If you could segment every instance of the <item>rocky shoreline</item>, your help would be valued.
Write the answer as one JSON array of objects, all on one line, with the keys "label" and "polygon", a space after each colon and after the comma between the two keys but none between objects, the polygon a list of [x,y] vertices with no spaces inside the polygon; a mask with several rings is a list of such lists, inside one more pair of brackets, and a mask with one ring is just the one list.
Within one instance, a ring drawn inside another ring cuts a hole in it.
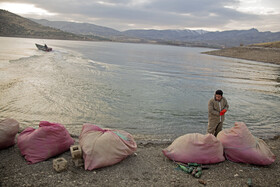
[{"label": "rocky shoreline", "polygon": [[[90,171],[86,171],[83,167],[76,167],[72,161],[70,150],[58,156],[36,164],[29,165],[21,155],[17,145],[11,147],[0,151],[0,187],[17,186],[57,186],[66,187],[77,186],[168,186],[249,186],[251,181],[253,186],[280,186],[280,163],[279,159],[280,151],[280,137],[278,136],[272,139],[265,140],[271,151],[276,155],[276,159],[274,163],[268,166],[259,166],[232,162],[227,160],[218,164],[204,165],[210,169],[203,170],[201,178],[196,178],[189,174],[177,169],[175,162],[168,160],[163,154],[161,150],[170,145],[171,141],[148,141],[144,136],[136,136],[135,140],[138,144],[138,148],[135,154],[115,165]],[[52,160],[60,157],[65,158],[68,162],[68,166],[67,170],[59,173],[53,169]],[[78,139],[75,137],[75,144],[78,144]]]},{"label": "rocky shoreline", "polygon": [[228,48],[217,50],[205,52],[202,53],[204,54],[228,57],[255,61],[262,62],[271,63],[280,65],[280,48],[259,47],[257,46],[241,46],[243,47],[238,47]]}]

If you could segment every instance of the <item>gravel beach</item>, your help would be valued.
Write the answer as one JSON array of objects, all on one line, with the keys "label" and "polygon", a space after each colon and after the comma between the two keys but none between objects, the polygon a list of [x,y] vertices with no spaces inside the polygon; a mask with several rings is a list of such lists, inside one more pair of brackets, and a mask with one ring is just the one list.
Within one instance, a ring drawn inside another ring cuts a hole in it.
[{"label": "gravel beach", "polygon": [[[252,186],[280,186],[280,168],[279,164],[280,146],[280,136],[265,141],[268,145],[270,149],[276,156],[276,161],[272,164],[268,166],[259,166],[240,163],[235,163],[227,160],[217,164],[205,165],[210,169],[203,170],[201,178],[196,178],[178,169],[175,163],[164,156],[162,150],[172,143],[164,140],[163,142],[152,140],[152,136],[136,136],[135,139],[138,145],[138,149],[134,155],[128,157],[119,163],[111,166],[89,171],[84,170],[83,167],[75,167],[72,161],[70,150],[58,156],[36,164],[29,165],[21,155],[17,145],[11,147],[0,151],[0,187],[21,186],[68,186],[159,186],[211,186],[215,187],[220,186],[249,186],[248,181],[252,181]],[[58,173],[53,169],[52,162],[54,158],[63,157],[68,161],[68,166],[67,170]],[[78,144],[78,139],[74,136],[75,144]]]}]

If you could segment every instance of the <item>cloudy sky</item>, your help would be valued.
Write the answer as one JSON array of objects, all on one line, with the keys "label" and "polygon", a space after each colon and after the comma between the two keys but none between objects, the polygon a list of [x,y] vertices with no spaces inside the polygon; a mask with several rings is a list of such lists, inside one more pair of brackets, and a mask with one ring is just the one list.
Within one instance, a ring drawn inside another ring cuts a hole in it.
[{"label": "cloudy sky", "polygon": [[43,0],[8,0],[10,1],[0,0],[0,9],[4,9],[28,18],[45,19],[56,21],[70,21],[91,23],[116,29],[122,31],[130,29],[190,29],[192,30],[201,29],[213,31],[235,30],[256,28],[260,31],[265,31],[280,32],[280,0]]}]

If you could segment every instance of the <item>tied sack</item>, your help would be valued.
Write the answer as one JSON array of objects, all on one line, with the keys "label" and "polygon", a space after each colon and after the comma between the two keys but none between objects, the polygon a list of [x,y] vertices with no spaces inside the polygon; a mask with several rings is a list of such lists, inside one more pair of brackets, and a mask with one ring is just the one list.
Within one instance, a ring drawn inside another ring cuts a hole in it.
[{"label": "tied sack", "polygon": [[41,121],[37,130],[31,127],[26,128],[18,137],[18,146],[22,155],[23,155],[30,165],[36,163],[46,160],[51,157],[55,156],[69,150],[70,146],[75,143],[74,142],[66,128],[62,125],[58,123],[52,123],[45,121]]},{"label": "tied sack", "polygon": [[133,154],[137,150],[137,145],[132,136],[128,133],[124,131],[120,130],[107,129],[103,129],[95,125],[89,124],[83,124],[82,131],[79,138],[79,143],[81,147],[83,152],[84,166],[85,170],[92,170],[94,169],[112,165],[117,163],[123,160],[129,155]]},{"label": "tied sack", "polygon": [[235,122],[235,126],[229,129],[225,129],[220,132],[217,137],[222,143],[224,148],[225,155],[228,160],[235,162],[239,162],[252,164],[259,165],[268,165],[274,162],[276,157],[269,149],[266,143],[262,140],[253,136],[247,127],[244,122]]},{"label": "tied sack", "polygon": [[180,162],[185,163],[190,163],[209,164],[221,162],[225,160],[224,156],[223,155],[223,148],[221,143],[216,137],[211,134],[201,135],[203,134],[195,133],[190,133],[192,134],[188,134],[181,136],[174,140],[172,144],[163,150],[163,154],[168,158],[171,160]]},{"label": "tied sack", "polygon": [[19,124],[16,120],[12,119],[5,119],[0,122],[0,149],[3,149],[11,146],[15,144],[15,137],[19,130]]}]

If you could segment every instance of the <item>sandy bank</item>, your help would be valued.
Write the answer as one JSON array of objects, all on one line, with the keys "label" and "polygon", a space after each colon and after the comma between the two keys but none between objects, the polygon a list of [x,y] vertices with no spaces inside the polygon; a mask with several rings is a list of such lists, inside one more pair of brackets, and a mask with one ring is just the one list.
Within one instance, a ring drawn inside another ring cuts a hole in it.
[{"label": "sandy bank", "polygon": [[171,143],[164,141],[160,143],[149,142],[136,138],[138,146],[136,155],[131,156],[119,163],[115,165],[91,171],[86,171],[81,167],[75,167],[71,160],[70,150],[57,157],[64,157],[68,162],[68,168],[65,172],[57,173],[52,166],[53,157],[47,160],[33,165],[28,165],[21,155],[17,145],[0,151],[0,187],[13,186],[81,186],[203,186],[198,180],[206,181],[206,186],[247,186],[248,179],[252,179],[253,186],[280,186],[280,167],[279,163],[280,147],[280,137],[269,140],[265,140],[272,152],[277,156],[276,160],[272,165],[266,166],[258,166],[227,161],[217,164],[209,165],[209,170],[204,170],[200,179],[197,179],[190,175],[176,169],[175,163],[165,158],[161,151],[162,149],[167,147]]},{"label": "sandy bank", "polygon": [[251,60],[255,61],[271,63],[280,65],[280,48],[276,48],[258,47],[251,47],[246,46],[242,47],[226,48],[225,49],[203,52],[203,54],[206,54],[220,56],[235,58],[243,59],[247,60]]}]

